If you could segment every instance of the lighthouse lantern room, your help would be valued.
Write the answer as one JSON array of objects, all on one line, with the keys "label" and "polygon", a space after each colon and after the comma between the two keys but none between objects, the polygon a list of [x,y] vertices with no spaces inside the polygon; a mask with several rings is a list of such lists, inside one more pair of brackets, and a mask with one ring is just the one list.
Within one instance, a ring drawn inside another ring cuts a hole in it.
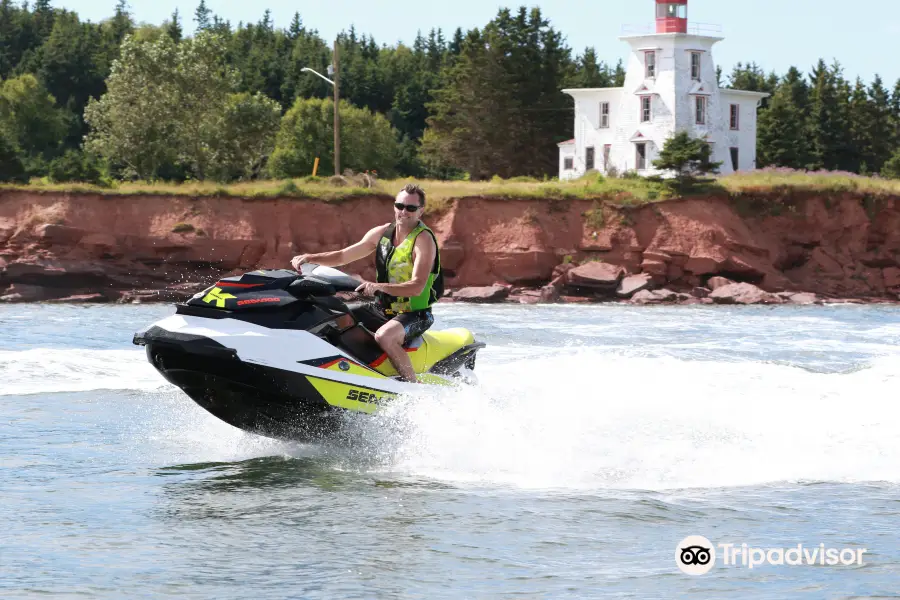
[{"label": "lighthouse lantern room", "polygon": [[656,33],[687,33],[687,0],[656,0]]}]

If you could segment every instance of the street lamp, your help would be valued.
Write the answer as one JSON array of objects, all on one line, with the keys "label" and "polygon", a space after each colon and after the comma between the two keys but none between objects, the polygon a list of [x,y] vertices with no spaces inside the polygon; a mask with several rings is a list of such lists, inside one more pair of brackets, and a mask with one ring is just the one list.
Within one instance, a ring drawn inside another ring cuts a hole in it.
[{"label": "street lamp", "polygon": [[[334,85],[334,81],[323,75],[313,69],[305,67],[300,70],[303,72],[309,72],[313,73],[326,81],[332,85]],[[333,73],[333,67],[329,66],[328,72],[331,74]]]},{"label": "street lamp", "polygon": [[334,165],[335,175],[341,174],[340,165],[340,135],[339,100],[339,80],[338,57],[338,43],[335,39],[333,54],[333,63],[329,66],[328,71],[329,75],[333,75],[334,80],[330,79],[310,68],[306,67],[302,68],[300,72],[311,72],[331,84],[334,90]]}]

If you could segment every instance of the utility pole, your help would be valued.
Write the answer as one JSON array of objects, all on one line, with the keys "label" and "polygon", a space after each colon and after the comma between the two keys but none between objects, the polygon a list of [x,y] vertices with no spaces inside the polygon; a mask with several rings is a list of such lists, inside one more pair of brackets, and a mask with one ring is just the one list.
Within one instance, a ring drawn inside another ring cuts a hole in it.
[{"label": "utility pole", "polygon": [[334,163],[335,175],[341,175],[340,162],[340,128],[339,105],[339,67],[338,42],[337,37],[334,42],[333,58],[334,96]]}]

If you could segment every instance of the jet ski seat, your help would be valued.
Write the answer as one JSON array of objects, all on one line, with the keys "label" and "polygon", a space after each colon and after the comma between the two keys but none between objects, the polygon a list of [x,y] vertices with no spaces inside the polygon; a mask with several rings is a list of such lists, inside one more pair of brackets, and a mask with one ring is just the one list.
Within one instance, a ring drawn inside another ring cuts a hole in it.
[{"label": "jet ski seat", "polygon": [[[369,303],[363,302],[354,302],[352,303],[347,303],[348,308],[360,324],[373,335],[380,327],[390,320],[382,315],[370,309]],[[419,348],[424,341],[421,335],[414,338],[404,345],[404,348]]]}]

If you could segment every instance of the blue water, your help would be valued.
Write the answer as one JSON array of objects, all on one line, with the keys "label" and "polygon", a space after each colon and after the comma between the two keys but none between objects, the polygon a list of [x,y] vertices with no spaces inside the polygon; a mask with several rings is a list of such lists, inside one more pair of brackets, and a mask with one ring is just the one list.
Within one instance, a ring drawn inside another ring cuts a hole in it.
[{"label": "blue water", "polygon": [[[132,332],[172,312],[170,306],[1,306],[0,316],[0,596],[239,598],[690,598],[897,597],[900,586],[900,431],[896,392],[900,367],[900,309],[886,306],[768,307],[486,306],[440,304],[434,327],[467,326],[489,345],[478,360],[479,385],[471,389],[403,399],[380,415],[353,423],[352,436],[316,447],[248,435],[218,421],[162,380],[131,341]],[[863,565],[746,566],[717,563],[706,575],[684,575],[674,562],[677,543],[689,535],[763,548],[866,548]]]}]

